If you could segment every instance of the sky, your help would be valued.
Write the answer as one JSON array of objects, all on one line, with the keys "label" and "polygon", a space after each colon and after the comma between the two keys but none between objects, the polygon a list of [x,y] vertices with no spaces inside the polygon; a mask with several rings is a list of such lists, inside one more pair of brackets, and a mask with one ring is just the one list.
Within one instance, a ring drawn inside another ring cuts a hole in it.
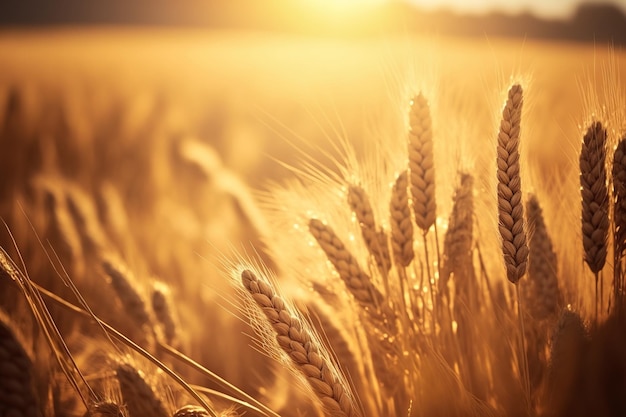
[{"label": "sky", "polygon": [[[580,0],[406,0],[409,2],[425,8],[434,9],[445,7],[455,11],[471,13],[483,13],[486,11],[496,10],[506,12],[513,12],[530,11],[539,16],[551,18],[563,18],[567,17],[573,13]],[[586,0],[586,3],[605,4],[608,2],[619,5],[626,10],[626,0]]]}]

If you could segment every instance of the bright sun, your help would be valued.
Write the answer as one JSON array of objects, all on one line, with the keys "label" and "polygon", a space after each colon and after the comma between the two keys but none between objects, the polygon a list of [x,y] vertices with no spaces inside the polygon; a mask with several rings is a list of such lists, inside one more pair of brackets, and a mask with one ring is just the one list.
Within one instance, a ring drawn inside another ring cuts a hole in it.
[{"label": "bright sun", "polygon": [[389,0],[299,0],[308,8],[315,9],[322,13],[329,14],[359,14],[360,11],[368,11],[375,7],[389,2]]},{"label": "bright sun", "polygon": [[328,30],[335,31],[339,30],[346,33],[357,31],[376,26],[379,20],[378,6],[383,6],[393,0],[294,0],[299,5],[304,18],[301,23],[304,26],[309,26],[313,27],[317,30]]}]

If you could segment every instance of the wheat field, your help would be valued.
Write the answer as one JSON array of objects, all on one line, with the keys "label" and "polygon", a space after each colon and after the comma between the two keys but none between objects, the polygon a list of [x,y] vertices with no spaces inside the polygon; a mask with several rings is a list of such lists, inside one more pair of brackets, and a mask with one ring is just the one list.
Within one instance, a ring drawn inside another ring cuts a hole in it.
[{"label": "wheat field", "polygon": [[457,39],[440,36],[338,41],[254,33],[100,28],[0,33],[0,128],[0,218],[0,416],[448,416],[620,416],[626,414],[626,336],[623,313],[626,236],[626,55],[616,47],[507,39]]}]

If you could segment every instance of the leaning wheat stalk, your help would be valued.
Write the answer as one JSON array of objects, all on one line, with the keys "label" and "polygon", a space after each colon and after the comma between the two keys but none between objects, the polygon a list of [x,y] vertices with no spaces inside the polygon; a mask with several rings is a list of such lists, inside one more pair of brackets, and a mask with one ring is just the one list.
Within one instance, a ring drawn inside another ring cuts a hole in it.
[{"label": "leaning wheat stalk", "polygon": [[302,322],[275,291],[267,281],[259,279],[255,273],[250,270],[244,270],[241,274],[241,280],[244,287],[249,293],[254,301],[263,312],[275,332],[277,342],[285,353],[289,356],[296,367],[305,378],[314,392],[321,401],[328,416],[347,417],[359,415],[349,388],[346,383],[342,381],[338,370],[323,347],[314,335],[311,329]]},{"label": "leaning wheat stalk", "polygon": [[362,306],[369,308],[373,307],[377,309],[383,302],[383,296],[378,289],[375,288],[370,277],[359,265],[356,259],[345,246],[331,227],[316,219],[310,219],[309,224],[309,230],[333,265],[351,293]]}]

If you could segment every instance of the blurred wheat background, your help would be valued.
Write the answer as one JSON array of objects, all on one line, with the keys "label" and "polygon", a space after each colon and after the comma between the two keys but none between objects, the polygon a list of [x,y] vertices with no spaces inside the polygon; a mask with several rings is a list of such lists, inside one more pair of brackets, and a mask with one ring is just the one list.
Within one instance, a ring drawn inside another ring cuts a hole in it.
[{"label": "blurred wheat background", "polygon": [[[516,37],[400,33],[384,36],[305,36],[266,31],[191,28],[79,26],[24,28],[6,26],[0,33],[0,217],[4,221],[0,237],[0,416],[80,416],[327,415],[372,416],[495,415],[623,415],[626,411],[626,334],[621,320],[623,287],[621,188],[626,122],[626,56],[620,46]],[[590,166],[591,176],[605,174],[606,199],[593,183],[592,213],[585,213],[584,170]],[[502,228],[513,217],[516,272],[512,274]],[[504,205],[497,184],[505,171],[513,191],[521,164],[521,186]],[[580,154],[583,139],[591,155]]]}]

